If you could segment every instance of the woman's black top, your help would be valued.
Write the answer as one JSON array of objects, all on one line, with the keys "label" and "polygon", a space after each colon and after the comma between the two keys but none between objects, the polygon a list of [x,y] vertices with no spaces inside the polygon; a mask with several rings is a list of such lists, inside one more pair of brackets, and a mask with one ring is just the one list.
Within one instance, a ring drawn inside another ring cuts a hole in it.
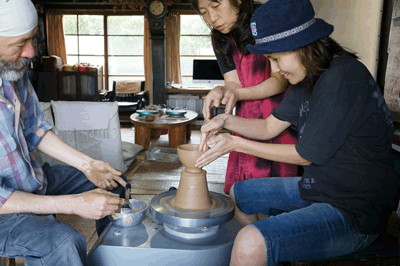
[{"label": "woman's black top", "polygon": [[328,203],[339,209],[350,220],[357,231],[364,234],[379,234],[385,230],[390,215],[397,207],[399,200],[399,176],[395,171],[392,151],[393,123],[391,113],[386,104],[379,88],[367,68],[361,62],[346,54],[332,60],[329,68],[318,79],[312,92],[305,90],[299,85],[294,85],[280,105],[272,113],[277,119],[290,122],[298,132],[299,141],[296,145],[296,149],[300,156],[313,163],[304,167],[304,174],[299,184],[300,195],[305,200]]}]

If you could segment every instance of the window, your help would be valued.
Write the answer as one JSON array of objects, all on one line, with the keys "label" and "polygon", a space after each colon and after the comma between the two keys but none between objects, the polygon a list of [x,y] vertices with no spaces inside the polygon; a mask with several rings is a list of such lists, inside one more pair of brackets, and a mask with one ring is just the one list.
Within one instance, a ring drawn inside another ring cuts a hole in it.
[{"label": "window", "polygon": [[78,63],[90,62],[91,64],[98,65],[104,65],[104,39],[103,16],[85,15],[65,15],[63,18],[63,22],[65,37],[67,57],[67,63],[72,65]]},{"label": "window", "polygon": [[143,55],[144,33],[144,16],[140,15],[126,15],[120,16],[98,15],[63,15],[63,23],[65,36],[67,59],[67,64],[90,63],[93,65],[104,65],[104,77],[108,85],[108,90],[112,90],[112,86],[113,80],[144,80],[144,59]]},{"label": "window", "polygon": [[181,66],[182,82],[184,86],[191,87],[199,87],[199,84],[192,84],[193,64],[193,59],[216,59],[212,46],[210,36],[211,32],[206,24],[199,15],[181,15],[181,35],[180,42]]}]

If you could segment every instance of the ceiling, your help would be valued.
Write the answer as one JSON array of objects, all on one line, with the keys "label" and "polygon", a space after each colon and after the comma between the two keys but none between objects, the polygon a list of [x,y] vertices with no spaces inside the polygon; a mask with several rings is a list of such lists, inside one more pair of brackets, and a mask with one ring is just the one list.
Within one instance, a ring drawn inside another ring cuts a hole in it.
[{"label": "ceiling", "polygon": [[[46,8],[59,9],[111,9],[116,5],[103,0],[69,0],[51,1],[37,0],[33,0],[31,1],[35,4],[39,4]],[[180,3],[175,5],[180,6],[190,6],[190,0],[180,0]]]}]

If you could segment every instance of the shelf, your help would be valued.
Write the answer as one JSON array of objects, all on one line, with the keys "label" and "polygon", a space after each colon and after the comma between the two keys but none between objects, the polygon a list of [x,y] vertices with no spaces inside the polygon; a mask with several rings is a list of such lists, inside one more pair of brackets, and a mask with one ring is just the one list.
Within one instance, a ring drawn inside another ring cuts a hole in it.
[{"label": "shelf", "polygon": [[198,88],[194,89],[189,88],[187,89],[167,89],[167,94],[179,93],[180,94],[208,94],[209,91],[210,93],[210,89],[202,89]]}]

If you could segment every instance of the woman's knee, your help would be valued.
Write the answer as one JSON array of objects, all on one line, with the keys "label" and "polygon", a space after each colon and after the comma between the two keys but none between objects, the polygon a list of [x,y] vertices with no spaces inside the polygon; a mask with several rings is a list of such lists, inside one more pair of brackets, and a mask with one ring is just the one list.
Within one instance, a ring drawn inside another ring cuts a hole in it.
[{"label": "woman's knee", "polygon": [[235,253],[241,257],[246,259],[253,260],[258,263],[266,261],[266,246],[264,238],[257,228],[251,225],[248,225],[239,231],[238,235],[237,235],[234,243],[234,247]]},{"label": "woman's knee", "polygon": [[230,189],[229,193],[229,197],[235,202],[234,188],[235,184],[234,183]]}]

